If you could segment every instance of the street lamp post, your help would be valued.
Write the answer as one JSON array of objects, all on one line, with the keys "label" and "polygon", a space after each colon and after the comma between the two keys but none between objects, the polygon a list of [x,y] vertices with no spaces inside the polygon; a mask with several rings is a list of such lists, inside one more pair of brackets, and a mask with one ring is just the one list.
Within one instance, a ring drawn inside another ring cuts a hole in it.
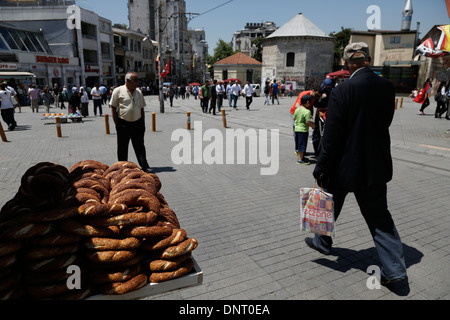
[{"label": "street lamp post", "polygon": [[164,97],[163,88],[164,84],[164,80],[161,75],[163,66],[164,65],[162,59],[162,34],[167,27],[169,22],[173,16],[181,14],[189,14],[191,17],[195,15],[200,15],[196,13],[178,12],[176,12],[172,13],[170,17],[167,18],[167,21],[163,28],[161,25],[161,8],[162,4],[161,3],[157,10],[158,18],[158,49],[159,59],[158,66],[159,70],[158,71],[159,86],[160,108],[160,112],[165,114]]}]

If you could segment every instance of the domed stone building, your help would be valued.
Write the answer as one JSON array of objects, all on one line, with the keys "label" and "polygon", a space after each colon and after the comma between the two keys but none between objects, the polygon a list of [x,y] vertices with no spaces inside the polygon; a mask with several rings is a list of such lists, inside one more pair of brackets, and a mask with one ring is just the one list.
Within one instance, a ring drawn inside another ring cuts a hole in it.
[{"label": "domed stone building", "polygon": [[328,73],[333,72],[333,66],[335,39],[327,35],[305,16],[300,13],[269,36],[263,40],[263,58],[262,75],[263,81],[276,79],[278,81],[283,81],[287,83],[294,82],[294,88],[300,90],[309,89],[322,83]]}]

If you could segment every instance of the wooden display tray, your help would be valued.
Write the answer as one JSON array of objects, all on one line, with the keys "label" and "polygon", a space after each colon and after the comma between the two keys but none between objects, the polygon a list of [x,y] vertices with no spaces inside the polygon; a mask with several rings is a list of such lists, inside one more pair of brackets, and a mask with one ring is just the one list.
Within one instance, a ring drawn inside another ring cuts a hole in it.
[{"label": "wooden display tray", "polygon": [[194,270],[189,274],[183,277],[176,279],[160,283],[151,283],[140,289],[123,295],[101,295],[91,296],[85,300],[136,300],[155,295],[169,292],[174,290],[201,285],[203,282],[203,272],[198,265],[194,258],[192,258],[194,265]]}]

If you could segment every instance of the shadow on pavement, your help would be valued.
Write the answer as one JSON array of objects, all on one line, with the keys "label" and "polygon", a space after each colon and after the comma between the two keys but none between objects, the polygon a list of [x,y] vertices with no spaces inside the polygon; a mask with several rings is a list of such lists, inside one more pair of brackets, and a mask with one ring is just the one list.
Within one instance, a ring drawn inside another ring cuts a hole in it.
[{"label": "shadow on pavement", "polygon": [[[337,260],[333,261],[323,258],[314,260],[312,261],[326,267],[345,273],[351,269],[358,269],[366,273],[369,266],[372,265],[380,265],[378,258],[378,254],[375,248],[366,249],[358,251],[344,248],[333,248],[331,252],[331,256],[337,256]],[[420,262],[424,255],[417,249],[407,245],[403,244],[404,255],[407,268]],[[386,286],[387,289],[399,296],[406,296],[409,294],[410,290],[408,281],[400,281]]]}]

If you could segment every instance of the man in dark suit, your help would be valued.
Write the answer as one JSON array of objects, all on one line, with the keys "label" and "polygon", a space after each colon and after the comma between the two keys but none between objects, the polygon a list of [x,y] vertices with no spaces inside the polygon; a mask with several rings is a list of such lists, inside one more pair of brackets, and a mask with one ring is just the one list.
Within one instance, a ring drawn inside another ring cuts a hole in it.
[{"label": "man in dark suit", "polygon": [[[389,128],[392,122],[395,110],[395,90],[391,82],[375,74],[369,67],[371,60],[368,46],[364,43],[352,43],[345,48],[344,57],[346,67],[352,75],[350,79],[340,85],[331,93],[321,150],[317,160],[314,176],[321,185],[334,196],[335,206],[335,218],[338,218],[348,193],[354,193],[362,214],[370,230],[382,264],[381,281],[384,285],[407,278],[402,243],[387,205],[387,183],[392,179],[393,169]],[[330,254],[332,243],[331,237],[315,235],[314,239],[306,237],[305,241],[308,246],[324,254]]]}]

